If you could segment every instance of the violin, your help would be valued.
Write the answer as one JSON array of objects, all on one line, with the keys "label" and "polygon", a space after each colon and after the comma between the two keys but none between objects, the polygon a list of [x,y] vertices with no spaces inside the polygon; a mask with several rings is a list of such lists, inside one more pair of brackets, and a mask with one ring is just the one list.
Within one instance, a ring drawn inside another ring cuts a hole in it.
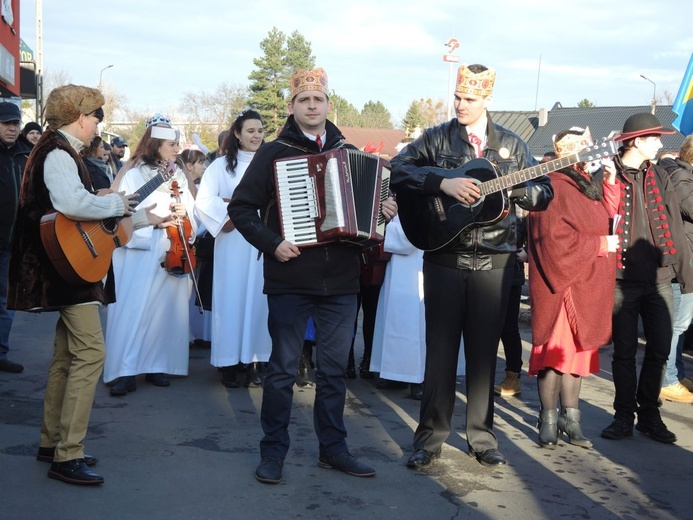
[{"label": "violin", "polygon": [[[179,217],[177,216],[173,219],[175,226],[166,227],[167,236],[170,241],[170,246],[168,251],[166,252],[165,259],[162,265],[168,273],[178,275],[189,274],[196,268],[196,258],[192,248],[189,244],[189,240],[192,234],[192,227],[188,216]],[[171,184],[172,197],[178,204],[181,201],[178,181],[174,180]]]}]

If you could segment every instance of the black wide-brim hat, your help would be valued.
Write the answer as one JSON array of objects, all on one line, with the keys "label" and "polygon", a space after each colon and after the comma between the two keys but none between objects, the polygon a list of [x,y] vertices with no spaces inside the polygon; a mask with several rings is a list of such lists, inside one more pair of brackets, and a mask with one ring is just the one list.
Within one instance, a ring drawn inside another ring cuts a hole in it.
[{"label": "black wide-brim hat", "polygon": [[678,132],[674,129],[664,127],[656,117],[650,113],[638,113],[629,117],[624,124],[623,131],[614,137],[614,141],[625,141],[647,135],[670,135]]}]

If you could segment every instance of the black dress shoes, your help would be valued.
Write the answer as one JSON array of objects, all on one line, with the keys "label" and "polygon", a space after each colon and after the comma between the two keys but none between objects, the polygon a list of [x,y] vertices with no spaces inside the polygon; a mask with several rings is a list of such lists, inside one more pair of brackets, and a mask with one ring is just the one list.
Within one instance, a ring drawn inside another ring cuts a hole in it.
[{"label": "black dress shoes", "polygon": [[162,373],[147,373],[145,377],[146,381],[151,383],[156,386],[161,387],[166,387],[170,386],[170,382],[166,375]]},{"label": "black dress shoes", "polygon": [[422,400],[423,394],[423,384],[416,384],[412,383],[411,385],[410,383],[410,391],[408,397],[414,400],[418,400],[418,401]]},{"label": "black dress shoes", "polygon": [[256,470],[255,476],[258,481],[268,484],[276,484],[280,483],[282,476],[282,471],[284,460],[279,457],[267,456],[269,457],[262,457],[261,461]]},{"label": "black dress shoes", "polygon": [[48,477],[59,480],[67,483],[81,485],[95,485],[102,484],[104,480],[103,476],[99,475],[89,468],[84,459],[75,459],[64,462],[53,463],[48,473]]},{"label": "black dress shoes", "polygon": [[248,388],[260,388],[262,385],[262,380],[260,372],[260,363],[254,362],[247,365],[246,376],[246,381],[245,386]]},{"label": "black dress shoes", "polygon": [[[38,454],[37,452],[36,460],[42,462],[53,463],[54,458],[54,454],[55,448],[45,447],[39,447]],[[85,454],[83,458],[84,462],[89,466],[94,466],[98,462],[97,458],[90,455]]]},{"label": "black dress shoes", "polygon": [[227,388],[240,388],[240,383],[237,372],[237,365],[233,366],[229,366],[221,367],[221,384]]},{"label": "black dress shoes", "polygon": [[18,363],[12,361],[6,358],[1,360],[0,361],[0,371],[11,373],[20,373],[24,370],[24,366]]},{"label": "black dress shoes", "polygon": [[119,378],[115,384],[110,388],[110,395],[115,396],[122,396],[127,394],[127,393],[136,391],[136,381],[135,376],[125,376]]},{"label": "black dress shoes", "polygon": [[506,460],[498,450],[494,449],[489,449],[473,453],[479,463],[485,466],[494,467],[503,466],[507,464]]},{"label": "black dress shoes", "polygon": [[360,462],[352,455],[348,451],[340,454],[332,456],[319,456],[318,466],[322,468],[335,469],[350,475],[360,477],[371,477],[375,475],[375,469],[364,463]]},{"label": "black dress shoes", "polygon": [[612,440],[619,440],[633,436],[633,423],[617,417],[613,422],[602,431],[601,437]]},{"label": "black dress shoes", "polygon": [[666,444],[675,443],[677,439],[676,435],[668,429],[659,417],[655,417],[650,419],[639,419],[635,427],[636,430],[650,436],[654,440]]},{"label": "black dress shoes", "polygon": [[417,449],[409,458],[406,465],[410,468],[415,469],[425,468],[431,465],[434,461],[440,457],[440,451],[435,452],[431,452],[427,450],[423,449]]}]

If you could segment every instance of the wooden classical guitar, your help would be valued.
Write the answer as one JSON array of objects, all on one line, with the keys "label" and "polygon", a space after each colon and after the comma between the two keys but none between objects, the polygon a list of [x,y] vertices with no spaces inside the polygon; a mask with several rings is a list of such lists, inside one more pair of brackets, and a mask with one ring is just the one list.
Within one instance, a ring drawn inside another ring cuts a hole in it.
[{"label": "wooden classical guitar", "polygon": [[474,204],[468,205],[444,194],[433,196],[423,196],[413,193],[401,192],[397,193],[398,213],[404,231],[408,239],[415,247],[427,251],[434,251],[444,247],[464,232],[470,229],[486,226],[499,221],[507,215],[509,208],[508,189],[547,174],[580,162],[589,162],[599,160],[616,154],[617,149],[614,141],[605,138],[596,144],[577,153],[505,175],[499,175],[492,163],[485,159],[474,159],[456,169],[430,168],[431,172],[449,178],[468,177],[474,180],[479,188],[481,196]]},{"label": "wooden classical guitar", "polygon": [[[108,272],[113,251],[129,241],[134,231],[130,217],[113,217],[98,221],[79,221],[71,219],[60,213],[54,211],[42,216],[40,227],[41,239],[46,253],[59,274],[67,282],[73,284],[93,283],[103,279]],[[175,164],[169,161],[160,165],[155,176],[137,190],[139,201],[143,201],[163,183],[172,177],[175,170]]]}]

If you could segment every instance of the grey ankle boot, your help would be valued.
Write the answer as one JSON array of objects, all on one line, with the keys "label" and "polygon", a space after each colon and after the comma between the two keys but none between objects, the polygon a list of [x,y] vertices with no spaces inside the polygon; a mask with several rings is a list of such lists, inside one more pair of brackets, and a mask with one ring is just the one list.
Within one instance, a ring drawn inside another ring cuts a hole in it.
[{"label": "grey ankle boot", "polygon": [[555,449],[558,438],[558,426],[557,422],[558,418],[558,411],[555,409],[549,410],[541,409],[538,423],[539,433],[539,444],[543,447],[550,449]]},{"label": "grey ankle boot", "polygon": [[593,445],[591,441],[583,436],[580,423],[581,419],[581,412],[575,408],[564,408],[558,420],[558,427],[559,431],[567,435],[569,443],[578,446],[586,448],[591,448]]}]

